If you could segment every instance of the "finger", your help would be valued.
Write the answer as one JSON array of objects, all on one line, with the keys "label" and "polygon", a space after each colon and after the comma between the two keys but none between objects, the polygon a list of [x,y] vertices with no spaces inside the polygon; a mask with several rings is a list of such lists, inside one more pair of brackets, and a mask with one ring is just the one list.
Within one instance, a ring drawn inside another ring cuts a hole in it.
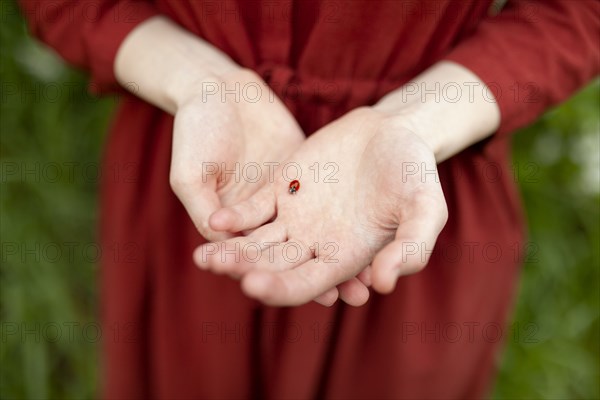
[{"label": "finger", "polygon": [[396,233],[395,240],[383,248],[375,257],[372,263],[372,283],[375,290],[381,293],[389,293],[394,290],[398,277],[418,272],[426,266],[438,236],[447,220],[447,211],[442,197],[442,202],[419,199],[417,204],[413,207],[410,219],[401,222]]},{"label": "finger", "polygon": [[[251,270],[263,270],[267,271],[278,272],[292,269],[306,262],[314,257],[312,251],[305,245],[297,241],[277,242],[273,240],[265,242],[254,242],[250,240],[240,247],[241,251],[241,255],[235,263],[222,264],[218,269],[223,272],[237,276],[244,274]],[[232,252],[232,248],[227,251]]]},{"label": "finger", "polygon": [[366,287],[370,287],[372,284],[372,269],[371,265],[368,265],[365,269],[358,274],[357,277]]},{"label": "finger", "polygon": [[[254,267],[260,269],[277,272],[278,271],[284,271],[292,269],[314,258],[314,254],[310,248],[305,244],[296,240],[289,240],[282,243],[277,243],[264,250],[261,256],[256,259],[254,263]],[[271,244],[274,242],[269,242],[267,243]]]},{"label": "finger", "polygon": [[252,229],[263,224],[275,216],[276,203],[275,196],[270,186],[265,186],[259,190],[247,200],[233,206],[220,209],[210,216],[210,227],[217,231],[239,232]]},{"label": "finger", "polygon": [[326,292],[321,295],[316,297],[313,301],[317,303],[327,307],[331,307],[337,300],[339,296],[339,294],[338,289],[335,287],[330,289]]},{"label": "finger", "polygon": [[269,243],[273,242],[280,243],[284,242],[288,240],[287,234],[287,230],[284,224],[277,222],[274,222],[261,226],[253,230],[248,236],[248,237],[257,242],[263,243]]},{"label": "finger", "polygon": [[328,262],[323,259],[312,259],[291,270],[279,272],[273,272],[261,270],[254,270],[247,273],[242,280],[242,289],[249,296],[269,305],[284,306],[292,306],[304,304],[316,298],[326,292],[331,288],[352,277],[356,273],[351,270],[341,268],[339,262]]},{"label": "finger", "polygon": [[234,236],[228,232],[218,232],[211,228],[209,224],[209,216],[222,207],[217,193],[211,188],[204,188],[197,190],[190,190],[191,187],[186,189],[180,188],[175,193],[183,205],[199,233],[205,238],[211,241],[216,241],[225,240]]},{"label": "finger", "polygon": [[255,258],[254,253],[262,254],[263,248],[257,248],[258,244],[248,237],[237,237],[225,241],[203,244],[196,249],[193,254],[194,261],[200,269],[209,270],[216,274],[226,274],[235,279],[237,279],[249,268],[247,264],[242,262],[247,259],[251,260]]},{"label": "finger", "polygon": [[237,237],[224,241],[216,243],[207,243],[200,246],[194,251],[194,262],[202,269],[208,269],[215,273],[225,273],[230,275],[236,277],[253,267],[257,257],[262,257],[262,253],[270,247],[287,240],[285,229],[281,224],[273,223],[258,228],[252,235],[245,237]]},{"label": "finger", "polygon": [[349,305],[357,307],[364,305],[368,301],[369,295],[369,291],[363,282],[356,278],[352,278],[342,283],[337,286],[339,293],[339,298],[345,302]]}]

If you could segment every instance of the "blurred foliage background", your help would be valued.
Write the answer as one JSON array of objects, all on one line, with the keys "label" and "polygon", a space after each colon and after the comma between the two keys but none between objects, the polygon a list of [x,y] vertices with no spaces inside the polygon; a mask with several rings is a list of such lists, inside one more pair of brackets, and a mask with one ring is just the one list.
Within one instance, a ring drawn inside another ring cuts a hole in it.
[{"label": "blurred foliage background", "polygon": [[[14,4],[3,0],[0,30],[0,101],[1,211],[0,230],[2,245],[0,277],[1,281],[0,399],[23,399],[96,398],[98,382],[100,334],[97,323],[97,295],[96,278],[99,250],[96,244],[98,166],[111,112],[117,102],[112,98],[97,99],[87,94],[85,75],[67,66],[50,51],[30,38]],[[565,104],[550,112],[534,125],[517,134],[514,139],[515,176],[521,188],[529,222],[530,242],[536,245],[537,253],[525,263],[514,319],[515,331],[523,333],[535,325],[535,340],[524,340],[524,335],[510,337],[499,363],[500,370],[492,398],[581,399],[600,398],[600,231],[600,85],[597,80]]]}]

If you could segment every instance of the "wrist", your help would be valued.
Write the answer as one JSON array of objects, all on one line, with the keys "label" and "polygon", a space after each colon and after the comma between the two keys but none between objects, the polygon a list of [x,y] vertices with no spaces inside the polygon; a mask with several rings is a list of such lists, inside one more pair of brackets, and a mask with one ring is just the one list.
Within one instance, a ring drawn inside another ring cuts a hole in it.
[{"label": "wrist", "polygon": [[418,107],[415,105],[406,105],[402,107],[397,107],[391,108],[385,103],[378,103],[371,108],[380,115],[380,125],[382,130],[390,130],[398,132],[409,132],[419,137],[431,152],[438,163],[442,161],[440,159],[442,155],[443,145],[441,138],[446,135],[439,134],[440,130],[434,118],[429,118],[425,116],[430,114],[429,110],[425,107]]},{"label": "wrist", "polygon": [[[196,48],[196,52],[182,49],[181,51],[186,54],[186,59],[180,63],[169,75],[165,81],[164,90],[163,94],[167,102],[173,106],[174,113],[183,106],[198,99],[205,99],[216,94],[219,94],[223,88],[230,88],[234,80],[239,79],[243,76],[248,75],[247,69],[243,68],[236,64],[225,55],[214,57],[207,61],[205,49]],[[195,47],[196,43],[190,44]]]},{"label": "wrist", "polygon": [[270,90],[267,85],[260,76],[253,70],[237,66],[235,68],[223,69],[220,74],[213,73],[199,74],[189,80],[183,79],[166,90],[175,108],[175,112],[181,108],[191,103],[198,102],[204,103],[215,100],[225,102],[243,100],[245,91],[248,85],[259,85],[262,90]]},{"label": "wrist", "polygon": [[213,46],[183,29],[164,16],[158,16],[149,19],[138,26],[127,36],[119,48],[114,63],[115,76],[120,83],[139,97],[172,114],[192,97],[199,95],[205,82],[220,82],[221,76],[242,69],[225,54]]},{"label": "wrist", "polygon": [[449,62],[440,62],[427,70],[410,82],[385,96],[373,108],[388,115],[390,126],[407,126],[423,139],[435,155],[438,163],[448,158],[490,135],[498,128],[500,121],[500,112],[495,100],[485,84],[474,74],[463,66]]}]

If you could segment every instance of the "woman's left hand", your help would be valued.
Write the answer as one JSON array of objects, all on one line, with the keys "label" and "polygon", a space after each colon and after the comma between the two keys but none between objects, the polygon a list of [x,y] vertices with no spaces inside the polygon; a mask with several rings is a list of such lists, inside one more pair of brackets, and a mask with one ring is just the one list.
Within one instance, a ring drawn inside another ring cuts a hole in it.
[{"label": "woman's left hand", "polygon": [[[247,236],[201,246],[194,253],[195,262],[202,268],[242,278],[242,287],[246,294],[269,305],[299,305],[313,300],[329,305],[339,298],[352,305],[360,305],[368,300],[368,284],[381,294],[393,291],[398,276],[415,273],[425,267],[438,235],[446,223],[447,209],[437,173],[436,162],[433,152],[417,133],[419,128],[413,121],[365,107],[353,111],[312,135],[280,169],[273,183],[266,186],[245,202],[215,212],[210,219],[210,226],[216,230],[234,232],[256,229]],[[299,179],[301,186],[296,194],[289,194],[289,184],[292,179]]]}]

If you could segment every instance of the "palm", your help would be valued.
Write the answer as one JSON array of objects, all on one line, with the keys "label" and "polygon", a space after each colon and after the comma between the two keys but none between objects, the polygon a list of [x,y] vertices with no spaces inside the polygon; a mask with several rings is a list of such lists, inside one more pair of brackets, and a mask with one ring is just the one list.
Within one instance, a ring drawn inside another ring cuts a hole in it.
[{"label": "palm", "polygon": [[[246,252],[239,261],[203,247],[195,257],[200,265],[237,276],[244,274],[244,288],[249,295],[271,304],[299,304],[331,292],[338,285],[340,297],[352,304],[366,301],[364,286],[355,277],[373,262],[373,282],[376,289],[383,292],[392,290],[391,277],[401,266],[405,273],[423,267],[426,254],[421,253],[417,259],[402,261],[403,253],[401,248],[407,241],[432,245],[445,221],[445,204],[435,171],[435,161],[431,152],[417,136],[405,130],[385,128],[378,116],[367,108],[353,112],[326,127],[307,140],[289,161],[299,165],[303,174],[300,189],[296,195],[289,195],[284,174],[278,174],[275,182],[262,190],[246,202],[212,215],[211,224],[218,229],[251,229],[275,218],[272,222],[261,227],[247,237],[230,239],[240,245],[240,249],[252,249],[251,242],[261,243],[264,255],[258,258]],[[416,170],[422,171],[427,166],[429,173],[424,180]],[[298,258],[296,249],[302,249]]]},{"label": "palm", "polygon": [[[200,96],[184,106],[176,114],[174,128],[173,152],[171,168],[171,183],[201,233],[213,239],[231,236],[215,233],[208,225],[208,216],[221,207],[233,205],[246,199],[267,182],[269,173],[265,166],[282,161],[302,143],[304,136],[293,118],[277,98],[267,95],[267,87],[263,86],[263,94],[258,101],[249,101],[240,95],[237,100],[232,96],[221,98],[221,92],[211,96]],[[257,77],[241,75],[238,79],[255,83]]]}]

